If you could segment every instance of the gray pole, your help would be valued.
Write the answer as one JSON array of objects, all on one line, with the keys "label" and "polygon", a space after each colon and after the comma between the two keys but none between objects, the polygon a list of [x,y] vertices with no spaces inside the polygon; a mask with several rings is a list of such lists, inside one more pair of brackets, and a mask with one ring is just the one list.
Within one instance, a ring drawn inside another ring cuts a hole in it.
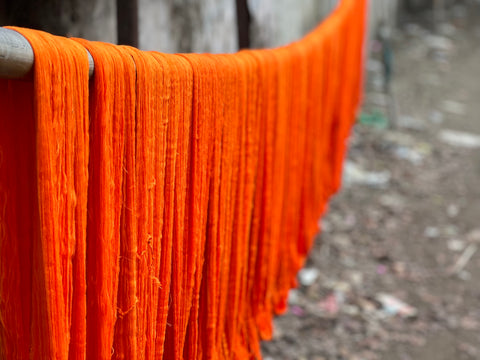
[{"label": "gray pole", "polygon": [[[13,30],[0,27],[0,78],[18,79],[23,78],[31,71],[34,61],[34,52],[28,40],[19,33]],[[94,70],[94,64],[93,59],[87,50],[89,61],[89,74],[92,75]]]}]

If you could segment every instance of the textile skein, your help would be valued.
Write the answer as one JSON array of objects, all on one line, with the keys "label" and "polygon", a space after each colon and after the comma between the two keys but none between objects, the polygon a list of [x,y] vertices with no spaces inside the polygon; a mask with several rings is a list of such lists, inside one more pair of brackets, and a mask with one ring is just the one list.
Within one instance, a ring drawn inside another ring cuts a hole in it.
[{"label": "textile skein", "polygon": [[[346,144],[361,97],[366,0],[342,0],[335,11],[313,31],[297,42],[275,49],[245,50],[235,54],[165,54],[81,39],[68,39],[33,30],[12,27],[28,39],[35,52],[33,80],[0,80],[0,339],[0,359],[261,359],[260,341],[272,338],[272,317],[286,311],[288,290],[296,285],[296,273],[303,265],[331,196],[339,189]],[[93,77],[89,79],[87,49],[96,63]]]}]

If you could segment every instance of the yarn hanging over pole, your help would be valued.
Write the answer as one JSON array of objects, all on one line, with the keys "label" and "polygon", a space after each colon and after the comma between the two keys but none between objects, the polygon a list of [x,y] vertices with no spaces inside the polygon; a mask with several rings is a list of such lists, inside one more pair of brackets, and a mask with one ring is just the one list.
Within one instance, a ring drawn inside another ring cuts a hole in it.
[{"label": "yarn hanging over pole", "polygon": [[296,285],[296,273],[303,265],[330,197],[339,189],[346,144],[361,97],[366,0],[343,0],[328,18],[303,39],[278,49],[248,50],[226,55],[149,53],[129,47],[59,37],[31,29],[9,28],[27,39],[34,53],[33,81],[0,79],[0,359],[261,359],[259,342],[272,337],[272,317],[285,311],[288,290]]}]

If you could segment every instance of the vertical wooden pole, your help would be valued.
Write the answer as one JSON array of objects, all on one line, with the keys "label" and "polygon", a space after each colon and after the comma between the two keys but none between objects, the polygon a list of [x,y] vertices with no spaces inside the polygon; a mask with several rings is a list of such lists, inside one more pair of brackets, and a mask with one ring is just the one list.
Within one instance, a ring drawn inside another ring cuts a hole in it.
[{"label": "vertical wooden pole", "polygon": [[250,48],[250,24],[251,18],[250,13],[248,7],[247,0],[236,0],[237,19],[238,37],[238,41],[239,49]]},{"label": "vertical wooden pole", "polygon": [[138,16],[138,0],[117,0],[117,23],[118,45],[127,45],[135,47],[138,47],[139,43]]}]

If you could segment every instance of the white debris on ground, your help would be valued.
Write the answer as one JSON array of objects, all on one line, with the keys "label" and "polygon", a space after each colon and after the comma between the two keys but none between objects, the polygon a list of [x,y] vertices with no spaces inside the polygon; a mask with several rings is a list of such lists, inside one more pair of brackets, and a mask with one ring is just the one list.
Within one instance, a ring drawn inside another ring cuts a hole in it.
[{"label": "white debris on ground", "polygon": [[459,147],[470,148],[480,148],[480,135],[464,132],[446,129],[444,129],[439,132],[439,139],[444,142],[450,145]]}]

